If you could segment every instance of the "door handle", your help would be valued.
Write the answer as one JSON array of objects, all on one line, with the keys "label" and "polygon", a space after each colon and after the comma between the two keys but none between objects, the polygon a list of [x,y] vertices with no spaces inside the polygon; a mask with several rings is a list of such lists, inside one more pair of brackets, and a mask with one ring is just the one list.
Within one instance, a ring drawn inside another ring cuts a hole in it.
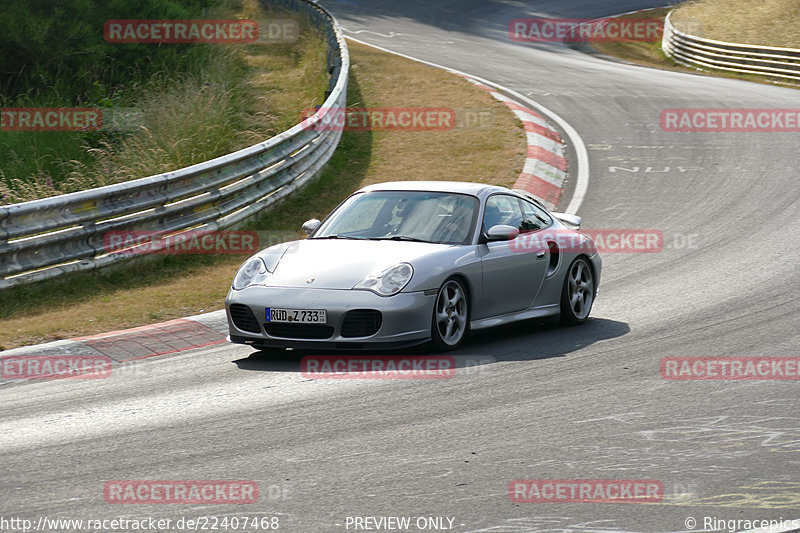
[{"label": "door handle", "polygon": [[545,257],[547,252],[543,250],[542,251],[538,251],[536,254],[537,259],[541,259]]}]

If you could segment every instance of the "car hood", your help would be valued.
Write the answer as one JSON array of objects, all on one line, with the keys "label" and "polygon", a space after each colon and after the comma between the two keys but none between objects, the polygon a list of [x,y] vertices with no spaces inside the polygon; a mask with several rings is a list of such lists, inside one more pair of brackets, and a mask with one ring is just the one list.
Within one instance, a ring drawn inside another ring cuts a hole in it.
[{"label": "car hood", "polygon": [[270,286],[311,288],[316,289],[351,289],[370,274],[376,274],[401,262],[413,264],[418,258],[452,246],[440,244],[391,241],[347,240],[341,239],[308,239],[282,244],[263,251],[258,255],[263,257],[272,273],[267,283]]}]

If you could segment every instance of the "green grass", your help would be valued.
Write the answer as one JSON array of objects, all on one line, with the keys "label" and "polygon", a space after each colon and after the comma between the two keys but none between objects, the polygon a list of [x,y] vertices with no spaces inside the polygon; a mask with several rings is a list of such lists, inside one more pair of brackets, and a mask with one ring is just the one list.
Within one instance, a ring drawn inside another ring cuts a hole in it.
[{"label": "green grass", "polygon": [[[131,0],[124,2],[109,2],[94,0],[65,0],[55,4],[46,0],[7,0],[0,12],[0,101],[0,107],[130,107],[136,105],[139,97],[153,92],[153,79],[165,78],[164,73],[171,79],[192,72],[205,72],[210,62],[221,53],[220,47],[206,44],[161,46],[140,44],[121,45],[104,42],[102,27],[109,18],[201,18],[205,9],[212,8],[230,12],[241,7],[236,0],[197,0],[180,0],[158,3],[151,0]],[[114,143],[120,135],[103,132],[26,132],[0,131],[0,203],[11,203],[48,196],[72,190],[65,182],[71,169],[93,163],[93,150]]]},{"label": "green grass", "polygon": [[[0,132],[0,203],[9,204],[121,182],[177,169],[217,157],[266,139],[296,123],[302,109],[321,103],[327,86],[326,44],[321,34],[300,15],[278,10],[265,11],[253,0],[245,0],[228,6],[216,15],[221,18],[252,18],[263,21],[291,17],[301,24],[301,38],[295,43],[256,43],[241,45],[199,45],[183,55],[167,56],[161,68],[147,73],[146,79],[135,77],[110,91],[97,89],[89,102],[82,101],[86,94],[59,96],[55,86],[50,93],[33,90],[14,98],[6,96],[2,102],[3,107],[53,107],[113,105],[112,109],[134,109],[134,118],[127,129],[92,132]],[[74,82],[74,92],[80,93],[79,82]]]}]

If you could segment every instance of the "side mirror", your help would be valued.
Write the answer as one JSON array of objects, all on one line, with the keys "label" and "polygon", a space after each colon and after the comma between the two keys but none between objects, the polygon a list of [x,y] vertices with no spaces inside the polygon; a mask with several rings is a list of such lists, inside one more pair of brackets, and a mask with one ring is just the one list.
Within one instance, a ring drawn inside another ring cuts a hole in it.
[{"label": "side mirror", "polygon": [[582,219],[580,216],[563,213],[552,213],[553,216],[559,220],[567,224],[575,227],[575,229],[579,229],[582,223]]},{"label": "side mirror", "polygon": [[313,233],[320,225],[321,221],[317,219],[311,219],[307,221],[302,225],[302,230],[309,234]]},{"label": "side mirror", "polygon": [[487,237],[489,241],[507,241],[515,239],[519,235],[519,231],[517,228],[507,225],[501,225],[492,226],[487,232]]}]

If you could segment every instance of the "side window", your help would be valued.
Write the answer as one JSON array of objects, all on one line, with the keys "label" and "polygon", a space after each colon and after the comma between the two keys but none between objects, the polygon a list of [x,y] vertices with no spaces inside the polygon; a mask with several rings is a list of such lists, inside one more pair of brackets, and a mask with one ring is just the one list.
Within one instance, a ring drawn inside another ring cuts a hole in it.
[{"label": "side window", "polygon": [[518,198],[501,194],[491,196],[487,199],[484,217],[484,228],[486,230],[495,225],[508,225],[517,228],[521,227],[523,220],[523,215]]},{"label": "side window", "polygon": [[552,219],[544,210],[533,204],[524,200],[521,200],[522,208],[524,217],[520,228],[520,232],[533,231],[539,230],[548,227],[552,224]]}]

